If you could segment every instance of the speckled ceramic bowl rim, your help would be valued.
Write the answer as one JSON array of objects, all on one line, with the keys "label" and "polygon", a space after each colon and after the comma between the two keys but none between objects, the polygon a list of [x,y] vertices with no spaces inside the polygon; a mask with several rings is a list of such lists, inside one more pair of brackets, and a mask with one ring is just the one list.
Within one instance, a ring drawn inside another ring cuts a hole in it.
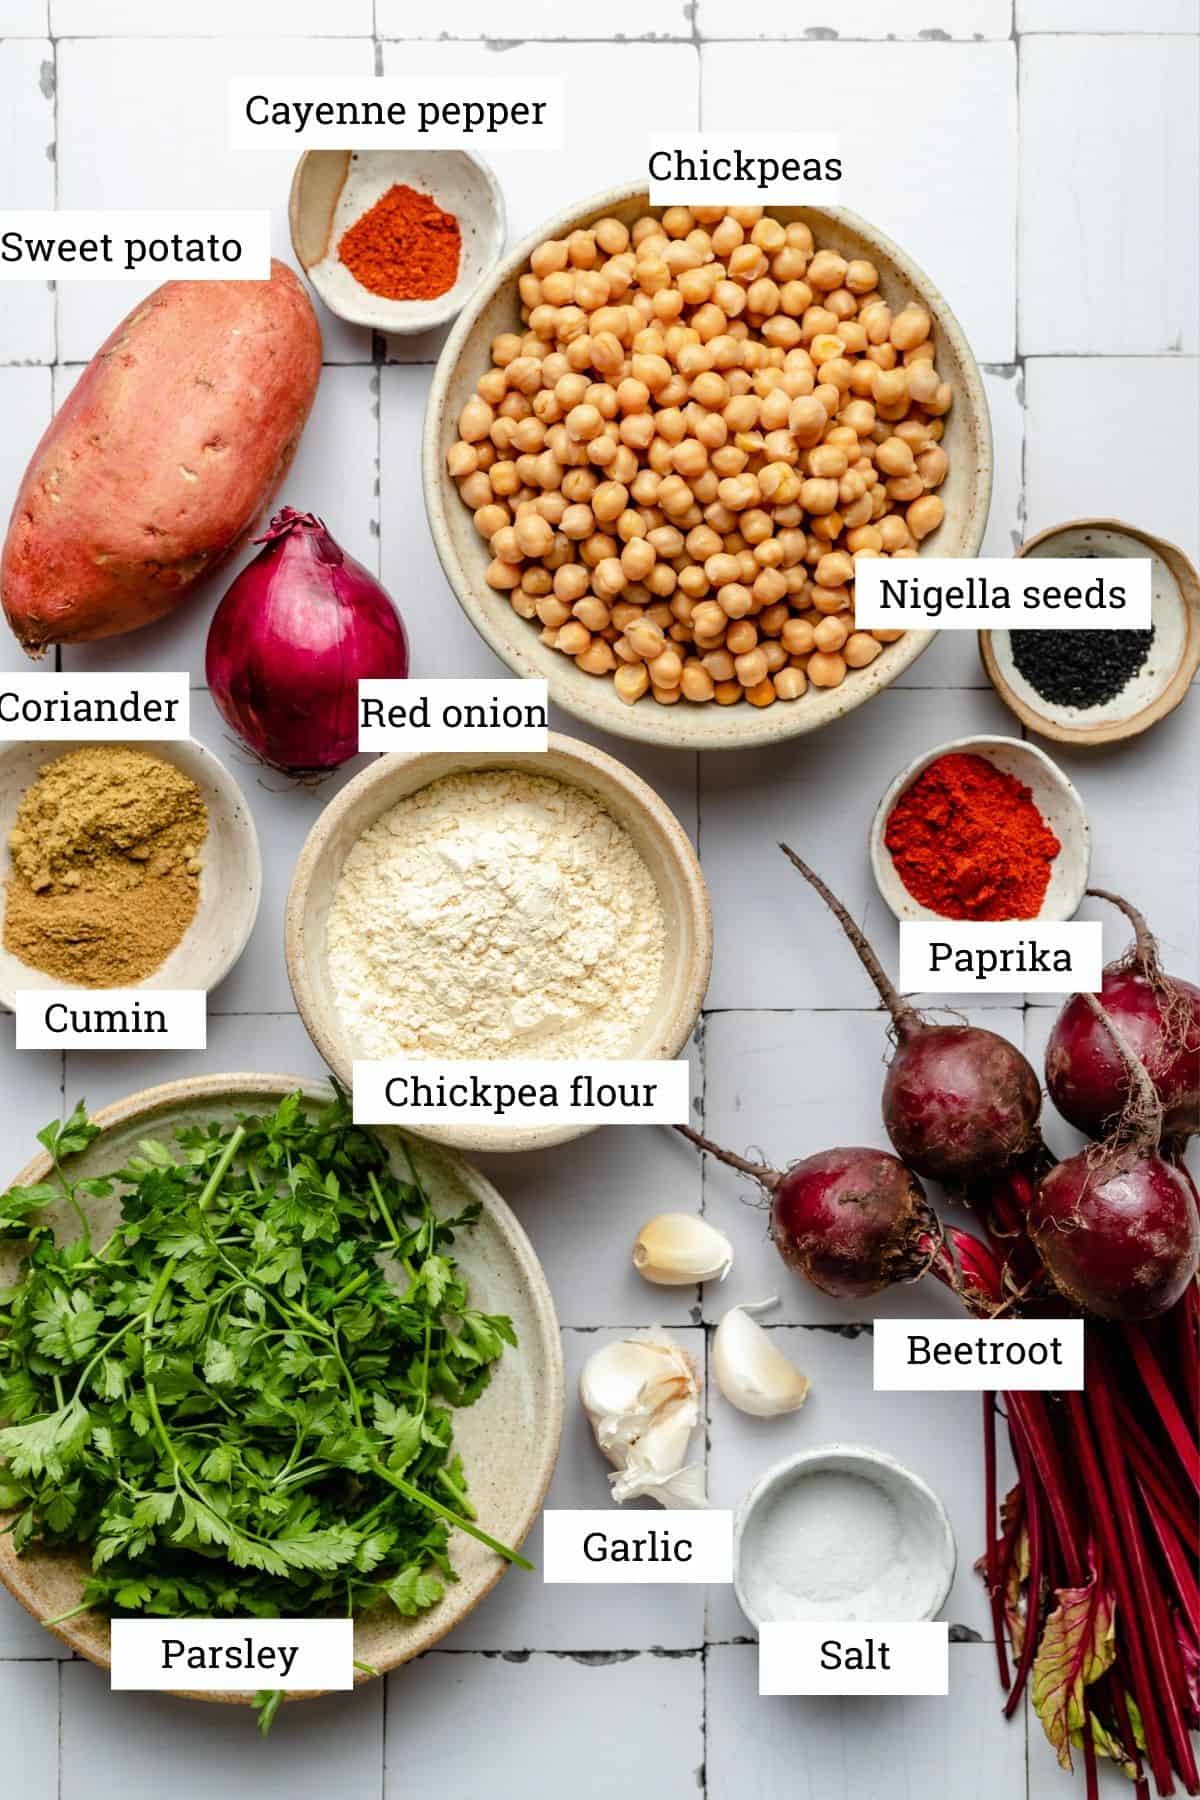
[{"label": "speckled ceramic bowl rim", "polygon": [[[416,335],[449,323],[471,302],[479,287],[488,283],[502,254],[507,231],[507,214],[503,192],[491,167],[482,157],[463,147],[449,153],[461,156],[478,170],[489,198],[492,246],[476,287],[461,298],[455,298],[453,286],[445,295],[426,301],[405,301],[404,306],[421,309],[382,327],[373,319],[345,308],[316,287],[298,245],[298,219],[304,168],[313,151],[304,151],[297,161],[289,191],[287,214],[293,251],[308,281],[326,308],[335,316],[348,323],[395,337]],[[432,149],[413,153],[426,158],[434,158],[443,152]],[[349,154],[370,155],[370,149]]]},{"label": "speckled ceramic bowl rim", "polygon": [[1200,665],[1200,574],[1184,551],[1169,540],[1119,519],[1098,517],[1071,519],[1048,527],[1026,540],[1015,554],[1021,559],[1049,540],[1073,532],[1090,530],[1122,533],[1142,543],[1161,556],[1175,580],[1188,617],[1188,634],[1177,669],[1161,693],[1130,718],[1099,725],[1074,727],[1060,722],[1030,706],[1010,688],[1000,671],[991,642],[994,633],[985,629],[978,631],[978,646],[983,667],[999,698],[1031,730],[1052,741],[1085,748],[1102,746],[1137,737],[1177,708],[1189,693],[1192,681]]},{"label": "speckled ceramic bowl rim", "polygon": [[[238,783],[221,759],[194,737],[179,740],[128,740],[128,747],[170,758],[172,751],[185,747],[201,762],[219,792],[228,819],[238,819],[234,829],[240,841],[238,874],[249,896],[238,932],[231,938],[223,955],[215,961],[202,987],[209,993],[231,973],[244,951],[257,920],[262,897],[262,864],[260,844],[254,817]],[[0,758],[32,748],[64,754],[99,744],[101,739],[83,738],[31,745],[25,740],[0,741]],[[0,1006],[14,1011],[16,989],[0,991]],[[80,992],[102,993],[100,989],[84,989]],[[145,988],[146,995],[153,995],[154,988]],[[125,740],[104,740],[121,745]],[[186,944],[187,930],[179,943]]]},{"label": "speckled ceramic bowl rim", "polygon": [[[1080,829],[1079,864],[1073,884],[1067,891],[1071,909],[1060,914],[1063,921],[1073,918],[1083,898],[1089,876],[1091,852],[1091,831],[1088,817],[1081,795],[1067,776],[1044,750],[1026,740],[993,733],[979,733],[935,746],[914,759],[896,775],[880,799],[871,823],[868,840],[871,868],[881,897],[897,919],[904,923],[906,915],[896,911],[880,875],[891,859],[883,840],[887,819],[900,796],[936,759],[949,754],[969,754],[986,755],[989,748],[998,745],[1016,749],[1035,758],[1075,812]],[[1060,915],[1057,910],[1053,915],[1039,914],[1047,922],[1058,922]],[[929,919],[942,917],[929,912]]]},{"label": "speckled ceramic bowl rim", "polygon": [[[422,457],[424,496],[431,533],[443,571],[465,614],[494,653],[518,675],[548,678],[552,699],[575,717],[618,736],[680,750],[727,750],[760,746],[800,735],[844,717],[895,681],[933,643],[935,632],[911,631],[873,664],[855,673],[855,681],[817,695],[822,717],[815,719],[813,706],[778,704],[763,709],[721,708],[719,728],[708,719],[712,707],[599,705],[587,695],[554,680],[555,670],[533,656],[538,634],[529,628],[530,648],[514,648],[493,625],[492,590],[478,596],[455,551],[446,516],[453,483],[444,469],[443,421],[448,390],[471,330],[500,287],[521,272],[534,248],[544,239],[563,237],[585,220],[641,198],[649,205],[648,189],[639,181],[600,192],[557,213],[522,240],[481,283],[462,310],[438,360],[425,412]],[[965,556],[977,555],[987,524],[993,477],[993,458],[989,408],[979,369],[960,324],[940,290],[912,258],[874,225],[847,209],[805,206],[796,210],[828,219],[859,235],[893,263],[903,279],[930,309],[962,368],[963,387],[956,399],[974,423],[980,491],[964,522]]]},{"label": "speckled ceramic bowl rim", "polygon": [[[685,968],[679,1002],[659,1022],[659,1039],[666,1044],[665,1061],[678,1056],[687,1044],[700,1014],[711,971],[713,944],[712,908],[695,848],[669,806],[644,779],[613,756],[581,740],[550,731],[547,748],[577,765],[578,785],[589,791],[588,771],[599,771],[618,786],[630,805],[663,840],[682,880],[695,948]],[[351,1086],[352,1070],[342,1055],[325,1009],[319,1006],[308,979],[302,939],[307,890],[337,823],[371,788],[385,788],[394,773],[434,759],[441,765],[430,769],[429,782],[457,772],[440,751],[383,756],[343,787],[314,823],[296,865],[285,909],[285,957],[296,1006],[317,1050],[344,1086]],[[600,1128],[588,1125],[514,1129],[501,1140],[495,1130],[463,1126],[424,1128],[421,1135],[434,1142],[483,1153],[506,1153],[551,1148]],[[487,754],[489,767],[511,766],[506,753],[462,753],[462,770],[471,769],[473,755]],[[536,753],[512,753],[511,764],[539,773]],[[570,783],[573,777],[547,768],[546,778]]]},{"label": "speckled ceramic bowl rim", "polygon": [[815,1469],[834,1460],[859,1464],[864,1479],[870,1479],[872,1471],[884,1470],[919,1496],[939,1526],[942,1534],[946,1565],[944,1583],[934,1605],[921,1616],[925,1621],[936,1617],[945,1603],[956,1576],[958,1557],[956,1537],[946,1507],[928,1483],[888,1453],[869,1446],[851,1443],[830,1442],[796,1453],[773,1464],[756,1480],[735,1512],[733,1546],[733,1586],[740,1609],[756,1632],[765,1621],[756,1614],[748,1602],[742,1578],[744,1534],[752,1517],[771,1496],[803,1472]]},{"label": "speckled ceramic bowl rim", "polygon": [[[438,1145],[438,1157],[462,1169],[472,1185],[487,1189],[486,1207],[521,1273],[550,1358],[545,1369],[549,1393],[549,1428],[541,1444],[529,1444],[535,1477],[518,1531],[512,1534],[511,1547],[520,1548],[541,1511],[557,1463],[564,1417],[565,1385],[558,1318],[545,1273],[525,1230],[489,1179],[450,1150]],[[325,1102],[332,1096],[328,1084],[308,1078],[265,1073],[194,1076],[142,1090],[94,1112],[91,1119],[105,1131],[143,1117],[148,1120],[175,1105],[216,1101],[233,1094],[283,1095],[299,1089],[312,1101]],[[416,1624],[401,1656],[380,1658],[374,1666],[380,1676],[425,1652],[461,1623],[494,1588],[507,1567],[498,1557],[493,1568],[463,1594],[450,1587],[450,1614],[423,1628]],[[0,1559],[0,1583],[47,1631],[98,1667],[109,1668],[110,1659],[68,1619],[50,1626],[40,1615],[34,1588],[21,1576],[30,1563]],[[249,1692],[171,1690],[175,1697],[224,1704],[249,1705],[254,1697]],[[48,1156],[39,1154],[6,1185],[28,1185],[45,1179],[52,1168]],[[356,1686],[375,1678],[356,1668],[353,1678]],[[287,1700],[311,1698],[326,1690],[286,1695]]]}]

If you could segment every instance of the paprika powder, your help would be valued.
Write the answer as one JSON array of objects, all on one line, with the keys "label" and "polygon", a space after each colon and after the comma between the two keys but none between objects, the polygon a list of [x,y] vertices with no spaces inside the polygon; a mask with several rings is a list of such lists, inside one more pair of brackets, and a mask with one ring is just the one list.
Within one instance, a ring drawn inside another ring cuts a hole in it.
[{"label": "paprika powder", "polygon": [[441,209],[432,198],[405,184],[394,184],[341,235],[337,255],[360,285],[377,295],[391,300],[431,300],[450,290],[457,280],[461,253],[461,233],[457,217]]},{"label": "paprika powder", "polygon": [[906,890],[922,905],[946,918],[995,921],[1034,918],[1040,911],[1061,844],[1036,807],[1029,788],[978,754],[948,753],[931,763],[898,799],[889,816],[883,838]]}]

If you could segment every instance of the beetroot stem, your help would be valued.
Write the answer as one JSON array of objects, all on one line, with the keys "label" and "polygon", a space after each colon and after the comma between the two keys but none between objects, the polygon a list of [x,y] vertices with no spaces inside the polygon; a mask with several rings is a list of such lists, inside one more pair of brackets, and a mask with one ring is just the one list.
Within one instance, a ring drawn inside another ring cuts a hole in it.
[{"label": "beetroot stem", "polygon": [[901,1037],[909,1036],[920,1027],[921,1021],[918,1013],[898,992],[866,937],[845,906],[808,864],[786,844],[780,843],[779,848],[803,877],[816,891],[838,920],[876,988]]},{"label": "beetroot stem", "polygon": [[756,1180],[769,1191],[773,1190],[782,1179],[782,1172],[741,1157],[723,1148],[688,1126],[677,1124],[674,1128],[697,1148],[708,1153],[727,1165]]},{"label": "beetroot stem", "polygon": [[1130,1121],[1130,1114],[1116,1128],[1116,1136],[1130,1139],[1136,1144],[1146,1148],[1157,1148],[1161,1136],[1163,1119],[1162,1101],[1142,1061],[1122,1031],[1094,993],[1084,992],[1081,997],[1107,1031],[1118,1051],[1138,1099]]},{"label": "beetroot stem", "polygon": [[1085,891],[1089,897],[1099,898],[1118,909],[1127,919],[1135,933],[1135,960],[1149,978],[1158,973],[1161,967],[1157,942],[1142,913],[1122,896],[1107,890],[1089,888]]},{"label": "beetroot stem", "polygon": [[1019,1431],[1010,1426],[1010,1435],[1022,1485],[1027,1497],[1026,1514],[1029,1543],[1029,1577],[1027,1587],[1026,1622],[1015,1675],[1004,1708],[1005,1716],[1011,1718],[1018,1706],[1025,1688],[1041,1633],[1041,1596],[1043,1561],[1043,1523],[1028,1445]]},{"label": "beetroot stem", "polygon": [[1140,1326],[1132,1325],[1126,1328],[1125,1337],[1160,1420],[1193,1485],[1200,1491],[1200,1452],[1192,1439],[1156,1358]]},{"label": "beetroot stem", "polygon": [[997,1513],[996,1437],[995,1394],[985,1391],[982,1395],[984,1431],[985,1463],[986,1576],[991,1608],[999,1676],[1002,1687],[1008,1688],[1010,1679],[1005,1644],[1004,1621],[1001,1581],[1007,1570],[1000,1571],[998,1567],[996,1522]]}]

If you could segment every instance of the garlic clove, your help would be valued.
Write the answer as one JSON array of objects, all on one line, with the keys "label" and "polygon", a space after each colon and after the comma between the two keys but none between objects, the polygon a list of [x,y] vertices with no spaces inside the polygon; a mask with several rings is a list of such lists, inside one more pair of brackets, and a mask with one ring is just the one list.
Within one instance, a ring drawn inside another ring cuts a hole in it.
[{"label": "garlic clove", "polygon": [[610,1477],[614,1500],[619,1502],[647,1496],[668,1507],[705,1506],[703,1470],[684,1468],[689,1440],[700,1418],[700,1382],[692,1356],[666,1335],[648,1334],[635,1339],[618,1340],[595,1351],[584,1366],[579,1382],[580,1400],[600,1448],[617,1472]]},{"label": "garlic clove", "polygon": [[733,1248],[725,1235],[699,1216],[673,1212],[659,1215],[643,1226],[635,1240],[633,1251],[634,1266],[646,1281],[659,1285],[688,1285],[713,1279],[724,1279],[734,1262]]},{"label": "garlic clove", "polygon": [[733,1406],[753,1416],[772,1417],[796,1410],[804,1404],[811,1384],[775,1346],[767,1333],[749,1314],[778,1302],[770,1300],[753,1307],[743,1305],[731,1308],[722,1318],[713,1339],[713,1374],[720,1391]]}]

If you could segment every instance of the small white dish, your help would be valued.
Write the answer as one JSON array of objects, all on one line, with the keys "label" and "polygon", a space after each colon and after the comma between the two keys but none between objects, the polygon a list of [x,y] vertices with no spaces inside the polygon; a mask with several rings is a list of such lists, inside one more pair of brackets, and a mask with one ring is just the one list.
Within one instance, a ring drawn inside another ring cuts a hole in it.
[{"label": "small white dish", "polygon": [[[208,834],[201,848],[200,892],[196,913],[183,938],[154,973],[138,984],[139,989],[186,989],[210,991],[230,972],[246,945],[258,913],[262,883],[261,855],[254,820],[238,785],[217,757],[192,739],[171,742],[136,742],[125,747],[142,750],[174,765],[196,782],[208,811]],[[72,751],[89,747],[95,740],[0,744],[0,883],[5,883],[13,870],[7,841],[21,799],[44,765]],[[13,1011],[17,990],[61,989],[66,985],[59,978],[25,964],[9,953],[0,940],[0,1004]]]},{"label": "small white dish", "polygon": [[[296,167],[289,199],[289,224],[295,253],[314,288],[329,310],[349,322],[392,335],[412,335],[452,321],[498,261],[505,243],[506,221],[503,195],[488,164],[466,151],[405,150],[351,151],[316,150],[304,153]],[[363,288],[337,256],[343,233],[394,185],[406,185],[431,197],[439,207],[457,217],[461,234],[461,253],[457,278],[452,288],[430,300],[392,300]]]},{"label": "small white dish", "polygon": [[[957,1543],[944,1505],[924,1481],[887,1454],[866,1446],[832,1443],[792,1455],[768,1469],[747,1493],[734,1520],[733,1581],[738,1604],[756,1632],[765,1623],[807,1620],[916,1622],[934,1619],[945,1603],[957,1569]],[[838,1526],[844,1531],[845,1561],[839,1564]]]},{"label": "small white dish", "polygon": [[1062,846],[1053,863],[1044,901],[1037,918],[1057,923],[1074,917],[1087,887],[1091,853],[1091,832],[1083,802],[1076,788],[1043,750],[1019,739],[996,736],[978,736],[951,741],[932,748],[903,769],[886,790],[875,812],[869,835],[870,861],[879,892],[898,921],[936,920],[946,917],[918,903],[904,884],[883,839],[887,822],[898,799],[927,768],[945,754],[979,755],[1029,788],[1037,809]]}]

